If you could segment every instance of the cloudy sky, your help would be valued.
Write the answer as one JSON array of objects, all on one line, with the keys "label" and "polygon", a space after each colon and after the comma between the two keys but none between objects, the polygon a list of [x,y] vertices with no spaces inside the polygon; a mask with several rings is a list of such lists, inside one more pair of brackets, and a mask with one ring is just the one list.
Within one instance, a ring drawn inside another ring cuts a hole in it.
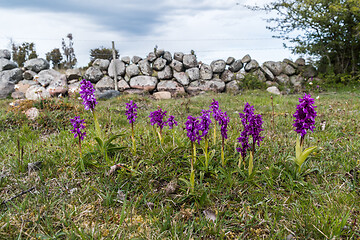
[{"label": "cloudy sky", "polygon": [[102,46],[110,48],[113,40],[121,56],[131,56],[136,55],[144,57],[157,46],[172,53],[178,51],[189,53],[194,49],[199,61],[207,63],[220,58],[225,59],[230,56],[241,58],[247,54],[261,63],[267,60],[280,60],[287,58],[295,60],[298,56],[292,55],[290,51],[283,48],[282,40],[272,38],[273,33],[266,29],[266,20],[269,16],[262,12],[254,12],[247,9],[244,5],[264,4],[270,0],[117,0],[60,0],[0,0],[0,49],[6,48],[10,50],[10,40],[16,43],[33,42],[40,57],[45,57],[45,53],[55,48],[61,48],[61,39],[66,37],[67,33],[72,33],[74,38],[74,47],[79,66],[85,66],[89,61],[89,55],[90,49]]}]

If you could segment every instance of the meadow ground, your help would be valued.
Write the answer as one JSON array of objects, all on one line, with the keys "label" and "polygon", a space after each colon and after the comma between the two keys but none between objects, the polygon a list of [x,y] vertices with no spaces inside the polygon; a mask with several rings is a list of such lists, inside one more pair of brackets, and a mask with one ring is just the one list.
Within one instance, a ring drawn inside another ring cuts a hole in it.
[{"label": "meadow ground", "polygon": [[[293,129],[293,117],[300,95],[273,96],[274,116],[270,94],[263,91],[248,91],[239,95],[209,94],[186,98],[156,101],[147,96],[143,97],[125,95],[115,99],[101,102],[95,107],[105,139],[121,133],[112,143],[126,148],[109,153],[107,161],[96,146],[93,118],[90,112],[85,111],[79,99],[53,99],[34,102],[28,101],[17,107],[9,107],[10,100],[1,100],[0,105],[0,197],[1,201],[0,218],[0,239],[238,239],[295,239],[360,238],[360,120],[360,91],[346,91],[319,93],[312,93],[318,114],[314,132],[306,135],[305,146],[318,146],[317,150],[306,160],[299,174],[290,157],[295,155],[296,134]],[[202,109],[208,109],[213,98],[218,101],[222,110],[226,111],[230,117],[228,137],[225,143],[226,166],[222,167],[220,159],[221,142],[219,128],[215,143],[211,131],[209,148],[211,157],[209,169],[203,167],[204,156],[201,145],[197,146],[197,161],[195,165],[195,190],[191,192],[186,181],[190,175],[191,144],[183,127],[188,115],[199,116]],[[239,115],[247,101],[255,107],[255,113],[263,116],[264,140],[257,149],[254,160],[254,175],[248,178],[247,163],[238,168],[239,157],[237,140],[242,130]],[[149,121],[149,113],[156,110],[159,106],[175,117],[179,124],[173,131],[164,127],[162,144]],[[86,171],[81,169],[78,143],[71,132],[70,118],[75,116],[85,118],[87,135],[82,144],[82,160]],[[135,101],[139,107],[135,125],[136,153],[132,150],[131,129],[125,115],[125,102]],[[36,121],[27,120],[22,111],[33,106],[40,108],[40,116]],[[113,174],[108,174],[113,164],[123,164],[121,169]],[[38,168],[28,169],[28,163],[40,162]]]}]

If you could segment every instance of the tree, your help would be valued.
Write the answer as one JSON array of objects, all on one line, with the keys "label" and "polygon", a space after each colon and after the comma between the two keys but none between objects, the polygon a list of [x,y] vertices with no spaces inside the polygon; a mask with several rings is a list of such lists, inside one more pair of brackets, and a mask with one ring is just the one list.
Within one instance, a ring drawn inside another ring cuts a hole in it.
[{"label": "tree", "polygon": [[72,33],[70,33],[67,35],[68,43],[67,45],[66,42],[64,38],[62,40],[62,46],[63,54],[65,57],[64,67],[67,68],[72,68],[76,65],[77,61],[74,50],[73,45],[73,38]]},{"label": "tree", "polygon": [[[112,49],[110,48],[106,48],[102,46],[101,47],[93,49],[90,50],[90,60],[89,67],[95,60],[96,59],[107,59],[110,61],[112,60],[113,56]],[[118,50],[115,50],[116,56],[117,59],[119,56]]]},{"label": "tree", "polygon": [[277,17],[268,19],[267,22],[274,24],[266,27],[272,31],[279,33],[276,37],[281,38],[295,44],[291,47],[284,45],[285,47],[289,47],[294,53],[307,54],[318,57],[322,63],[328,64],[337,73],[354,73],[359,71],[360,55],[360,36],[359,32],[360,28],[360,0],[276,0],[262,7],[249,7],[254,10],[264,10],[268,12],[276,12]]},{"label": "tree", "polygon": [[25,42],[20,45],[15,44],[17,43],[12,42],[11,44],[12,48],[12,57],[15,62],[17,62],[20,67],[23,67],[24,62],[30,59],[37,58],[38,56],[35,49],[35,45],[36,44],[32,43]]},{"label": "tree", "polygon": [[60,64],[63,59],[63,57],[61,53],[59,48],[55,48],[50,52],[46,53],[46,60],[50,62],[52,62],[54,68],[57,69],[60,67]]}]

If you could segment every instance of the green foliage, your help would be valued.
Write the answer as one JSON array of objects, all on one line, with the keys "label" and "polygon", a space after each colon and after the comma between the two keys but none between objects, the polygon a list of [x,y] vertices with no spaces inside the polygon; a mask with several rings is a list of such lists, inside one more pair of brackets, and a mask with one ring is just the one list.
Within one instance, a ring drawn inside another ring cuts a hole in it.
[{"label": "green foliage", "polygon": [[259,81],[258,77],[254,74],[253,73],[249,73],[245,75],[244,79],[242,79],[239,83],[241,89],[249,90],[260,89],[264,89],[266,88],[266,84],[263,82]]},{"label": "green foliage", "polygon": [[19,67],[23,67],[24,62],[30,59],[37,58],[38,56],[35,49],[35,45],[36,44],[32,43],[25,42],[20,45],[14,44],[16,43],[12,43],[12,58],[17,64],[18,62]]},{"label": "green foliage", "polygon": [[[90,51],[90,61],[88,65],[91,66],[93,62],[97,59],[106,59],[110,61],[113,59],[113,53],[111,48],[106,48],[102,46],[101,47],[92,49]],[[119,55],[118,50],[115,50],[116,56],[116,58],[119,58]]]},{"label": "green foliage", "polygon": [[59,48],[55,48],[50,52],[46,53],[46,60],[52,63],[54,68],[56,69],[61,68],[60,64],[63,59],[63,57],[61,53]]}]

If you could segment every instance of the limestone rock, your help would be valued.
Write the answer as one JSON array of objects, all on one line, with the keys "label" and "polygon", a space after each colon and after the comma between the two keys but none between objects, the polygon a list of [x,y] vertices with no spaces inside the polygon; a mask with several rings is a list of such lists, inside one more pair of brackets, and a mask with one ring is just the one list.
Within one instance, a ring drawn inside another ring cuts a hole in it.
[{"label": "limestone rock", "polygon": [[238,82],[235,80],[233,81],[229,81],[231,82],[226,83],[226,88],[225,86],[226,92],[227,93],[233,93],[235,94],[239,92],[240,91],[240,87]]},{"label": "limestone rock", "polygon": [[303,83],[304,82],[304,78],[300,75],[294,75],[290,77],[290,81],[292,85],[296,87],[300,87]]},{"label": "limestone rock", "polygon": [[299,66],[305,66],[305,59],[303,58],[299,58],[295,61],[295,65],[296,64]]},{"label": "limestone rock", "polygon": [[190,68],[197,67],[198,65],[198,63],[195,55],[189,54],[184,54],[183,59],[183,64],[185,68]]},{"label": "limestone rock", "polygon": [[195,67],[194,68],[190,68],[186,70],[186,74],[188,75],[190,80],[193,81],[198,80],[200,77],[200,72],[199,68]]},{"label": "limestone rock", "polygon": [[284,58],[286,59],[282,60],[284,61],[282,62],[290,65],[295,69],[297,69],[298,65],[298,64],[295,63],[289,59]]},{"label": "limestone rock", "polygon": [[126,90],[122,93],[127,94],[133,95],[132,94],[140,95],[144,95],[148,94],[148,91],[146,91],[142,89],[128,89]]},{"label": "limestone rock", "polygon": [[198,80],[190,83],[189,87],[187,88],[188,92],[192,94],[197,93],[201,91],[209,91],[220,92],[224,91],[225,87],[225,83],[219,79],[211,79],[213,80],[206,81],[202,80]]},{"label": "limestone rock", "polygon": [[250,62],[251,60],[251,58],[249,54],[245,55],[241,60],[241,61],[244,65],[245,64]]},{"label": "limestone rock", "polygon": [[158,82],[158,81],[156,77],[146,76],[137,76],[130,79],[130,85],[132,88],[139,89],[147,91],[152,91],[155,89]]},{"label": "limestone rock", "polygon": [[142,60],[142,58],[138,56],[133,56],[131,60],[132,63],[137,64]]},{"label": "limestone rock", "polygon": [[235,80],[240,80],[240,81],[244,79],[245,77],[244,73],[243,73],[239,71],[240,72],[236,72],[235,75]]},{"label": "limestone rock", "polygon": [[112,89],[110,90],[106,90],[98,95],[97,98],[99,100],[105,100],[113,98],[121,95],[122,94],[118,91]]},{"label": "limestone rock", "polygon": [[169,64],[172,62],[172,56],[170,52],[169,51],[165,51],[163,57],[166,61],[168,65]]},{"label": "limestone rock", "polygon": [[107,71],[110,63],[111,62],[107,59],[97,59],[93,62],[92,66],[98,68],[102,71]]},{"label": "limestone rock", "polygon": [[130,79],[131,77],[139,75],[140,72],[139,68],[136,64],[132,64],[126,67],[126,75],[129,76]]},{"label": "limestone rock", "polygon": [[80,86],[80,81],[76,82],[75,82],[68,85],[68,92],[69,96],[73,96],[80,92],[81,91]]},{"label": "limestone rock", "polygon": [[23,79],[28,80],[32,80],[36,74],[36,73],[30,70],[25,70],[27,71],[23,72]]},{"label": "limestone rock", "polygon": [[158,58],[163,56],[165,52],[164,49],[156,49],[155,52],[156,57]]},{"label": "limestone rock", "polygon": [[267,61],[263,63],[263,66],[267,67],[273,74],[274,76],[278,76],[282,73],[283,67],[282,63],[278,61],[279,62],[271,61]]},{"label": "limestone rock", "polygon": [[24,99],[25,97],[25,93],[19,91],[15,91],[11,93],[11,97],[14,99]]},{"label": "limestone rock", "polygon": [[121,56],[121,61],[125,63],[126,64],[130,64],[130,57],[128,56],[123,56],[122,58]]},{"label": "limestone rock", "polygon": [[235,77],[233,72],[229,70],[225,70],[221,75],[221,80],[225,82],[226,83],[230,82],[230,81],[234,80]]},{"label": "limestone rock", "polygon": [[[27,110],[26,110],[25,114],[28,119],[31,120],[36,120],[38,117],[40,113],[38,109],[34,107],[31,108]],[[28,163],[28,167],[30,164],[31,163]]]},{"label": "limestone rock", "polygon": [[167,91],[160,91],[162,92],[157,92],[153,94],[153,97],[157,100],[167,99],[171,99],[171,93]]},{"label": "limestone rock", "polygon": [[4,82],[8,81],[16,84],[17,83],[21,80],[23,79],[22,73],[23,74],[22,70],[19,68],[14,68],[14,69],[3,71],[0,72],[0,82]]},{"label": "limestone rock", "polygon": [[123,91],[128,90],[126,89],[130,89],[130,87],[128,83],[124,80],[123,79],[119,81],[118,84],[118,90],[122,92]]},{"label": "limestone rock", "polygon": [[245,71],[247,72],[251,71],[256,70],[259,68],[259,65],[257,61],[256,60],[252,60],[246,64],[245,67]]},{"label": "limestone rock", "polygon": [[226,61],[226,65],[231,65],[235,60],[235,58],[233,57],[228,57]]},{"label": "limestone rock", "polygon": [[213,76],[213,72],[211,66],[207,64],[202,64],[200,68],[200,78],[204,80],[211,80]]},{"label": "limestone rock", "polygon": [[150,76],[152,73],[152,69],[148,60],[146,59],[142,59],[144,60],[139,61],[139,63],[138,63],[141,73],[144,75]]},{"label": "limestone rock", "polygon": [[283,73],[289,76],[294,75],[296,73],[296,69],[292,66],[289,64],[283,62],[282,65],[283,65],[282,69],[282,73]]},{"label": "limestone rock", "polygon": [[97,68],[93,67],[89,67],[86,71],[84,77],[87,80],[93,83],[97,83],[103,76],[103,74],[101,70]]},{"label": "limestone rock", "polygon": [[172,61],[170,65],[171,68],[178,72],[181,72],[183,70],[183,66],[182,62],[179,61],[175,59],[173,60]]},{"label": "limestone rock", "polygon": [[61,74],[61,75],[55,78],[54,79],[49,85],[47,88],[46,88],[50,95],[51,96],[58,96],[61,94],[63,95],[67,93],[68,89],[68,86],[66,76],[65,74]]},{"label": "limestone rock", "polygon": [[269,87],[265,90],[268,92],[272,94],[279,95],[281,94],[279,90],[276,86],[272,86],[270,87]]},{"label": "limestone rock", "polygon": [[30,86],[37,85],[37,82],[29,80],[23,80],[19,82],[15,85],[15,91],[24,93],[25,94],[27,90]]},{"label": "limestone rock", "polygon": [[180,84],[175,81],[169,80],[171,81],[163,81],[159,82],[157,86],[157,90],[160,92],[165,91],[171,92],[174,95],[179,94],[183,94],[185,93],[185,89]]},{"label": "limestone rock", "polygon": [[16,63],[5,58],[0,58],[0,71],[9,70],[13,69],[18,67],[17,63]]},{"label": "limestone rock", "polygon": [[184,53],[180,52],[175,52],[174,55],[174,59],[181,62],[183,61]]},{"label": "limestone rock", "polygon": [[257,78],[260,82],[266,82],[266,78],[265,75],[261,69],[258,69],[253,72],[253,73]]},{"label": "limestone rock", "polygon": [[226,64],[224,60],[219,59],[219,60],[212,61],[210,65],[213,72],[214,73],[221,73],[225,70]]},{"label": "limestone rock", "polygon": [[11,58],[11,52],[9,50],[5,49],[0,49],[0,58],[4,58],[10,60]]},{"label": "limestone rock", "polygon": [[4,99],[8,97],[12,92],[14,92],[15,88],[14,90],[15,84],[13,82],[5,81],[0,81],[0,99]]},{"label": "limestone rock", "polygon": [[34,79],[34,80],[38,82],[41,86],[46,87],[55,79],[60,77],[61,75],[60,73],[55,70],[51,69],[47,69],[40,72]]},{"label": "limestone rock", "polygon": [[242,64],[241,60],[237,60],[235,61],[229,66],[229,70],[233,72],[238,72],[243,66],[243,62]]},{"label": "limestone rock", "polygon": [[275,78],[278,83],[281,84],[285,85],[289,83],[290,79],[289,76],[288,76],[285,74],[281,74]]},{"label": "limestone rock", "polygon": [[110,90],[115,88],[114,85],[114,79],[113,79],[108,76],[104,76],[103,78],[96,83],[95,88],[96,89],[100,91],[101,92],[108,90]]},{"label": "limestone rock", "polygon": [[122,61],[118,59],[115,59],[110,62],[108,70],[108,74],[110,77],[114,77],[114,70],[116,69],[117,76],[124,76],[125,72],[125,63]]},{"label": "limestone rock", "polygon": [[159,71],[163,70],[166,64],[166,60],[162,58],[158,58],[154,61],[153,65],[153,69],[157,71]]},{"label": "limestone rock", "polygon": [[50,94],[44,87],[37,85],[33,85],[28,88],[25,95],[27,99],[32,100],[36,100],[50,98]]},{"label": "limestone rock", "polygon": [[271,81],[274,81],[274,77],[275,78],[272,72],[264,65],[263,64],[260,68],[264,73],[266,78]]},{"label": "limestone rock", "polygon": [[24,65],[25,69],[34,71],[34,72],[38,73],[42,70],[50,69],[49,68],[49,62],[42,58],[34,58],[36,59],[31,59],[24,62]]},{"label": "limestone rock", "polygon": [[72,69],[67,69],[65,74],[66,74],[67,79],[68,81],[76,79],[79,80],[82,76],[81,72],[79,68],[74,68]]},{"label": "limestone rock", "polygon": [[163,80],[172,79],[173,75],[173,72],[170,66],[166,65],[164,69],[163,70],[158,72],[157,75],[158,73],[158,78],[159,80]]},{"label": "limestone rock", "polygon": [[174,77],[181,85],[186,86],[190,83],[190,80],[188,76],[185,72],[180,72],[174,71],[173,73]]},{"label": "limestone rock", "polygon": [[317,76],[317,72],[316,68],[310,65],[307,65],[303,66],[303,68],[301,68],[302,75],[304,78],[308,78],[315,77]]},{"label": "limestone rock", "polygon": [[154,52],[150,52],[147,57],[147,60],[150,62],[152,62],[157,59],[157,58]]}]

